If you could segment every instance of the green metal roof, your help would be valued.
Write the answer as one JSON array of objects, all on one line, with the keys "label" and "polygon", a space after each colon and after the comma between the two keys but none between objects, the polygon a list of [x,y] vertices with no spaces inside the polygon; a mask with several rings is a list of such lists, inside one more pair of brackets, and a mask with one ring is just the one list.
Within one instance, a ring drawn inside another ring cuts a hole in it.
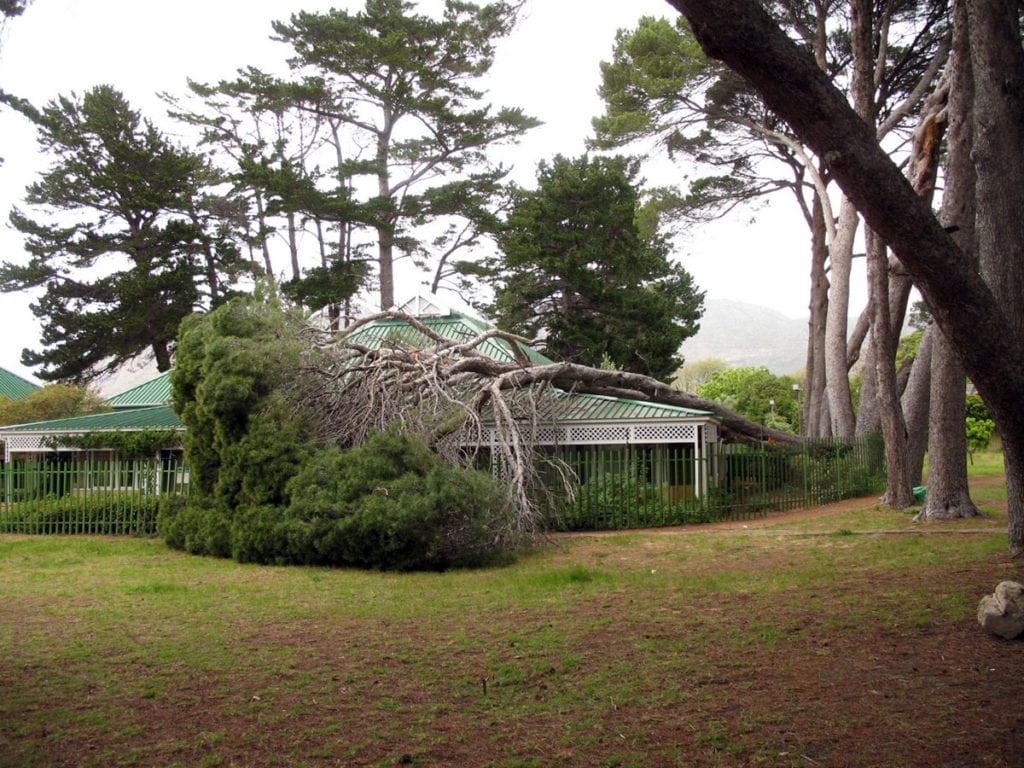
[{"label": "green metal roof", "polygon": [[567,394],[559,391],[556,400],[558,407],[556,419],[563,421],[611,421],[615,420],[630,421],[657,419],[686,419],[713,416],[710,412],[678,406],[629,399],[578,393]]},{"label": "green metal roof", "polygon": [[164,405],[171,401],[170,389],[169,370],[150,380],[108,398],[105,402],[116,409],[125,408],[136,408],[145,406]]},{"label": "green metal roof", "polygon": [[[714,416],[711,412],[683,407],[628,399],[577,393],[568,393],[555,390],[556,396],[548,401],[550,410],[540,416],[558,421],[622,421],[688,419]],[[434,341],[404,320],[396,318],[386,318],[374,321],[352,332],[346,339],[373,348],[387,346],[405,346],[421,349],[431,346]],[[457,312],[434,308],[435,314],[417,316],[417,320],[440,336],[455,341],[468,341],[489,331],[493,327],[480,320]],[[478,346],[479,351],[498,361],[507,362],[514,360],[511,344],[503,339],[489,338]],[[518,347],[531,363],[543,365],[554,362],[525,344],[519,343]]]},{"label": "green metal roof", "polygon": [[22,399],[40,389],[40,386],[25,379],[5,369],[0,368],[0,396],[5,396],[13,400]]},{"label": "green metal roof", "polygon": [[139,408],[115,410],[103,413],[3,427],[2,433],[27,432],[53,433],[60,432],[86,432],[116,430],[175,429],[184,428],[177,416],[169,406],[163,405]]},{"label": "green metal roof", "polygon": [[[404,320],[393,318],[375,320],[347,335],[347,340],[371,347],[406,346],[416,349],[423,349],[432,346],[433,340]],[[467,342],[492,329],[489,325],[477,319],[453,311],[445,315],[418,317],[419,322],[442,337],[457,342]],[[511,343],[503,339],[489,338],[477,347],[480,352],[500,362],[509,362],[515,359]],[[554,362],[525,344],[516,345],[531,363],[548,364]]]}]

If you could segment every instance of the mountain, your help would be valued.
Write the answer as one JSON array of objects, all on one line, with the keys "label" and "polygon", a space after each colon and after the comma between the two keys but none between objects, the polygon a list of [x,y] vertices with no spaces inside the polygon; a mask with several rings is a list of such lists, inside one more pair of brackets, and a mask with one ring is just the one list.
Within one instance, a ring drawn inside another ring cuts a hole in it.
[{"label": "mountain", "polygon": [[806,366],[807,320],[792,318],[767,307],[730,300],[706,300],[704,315],[700,322],[700,331],[682,344],[682,353],[687,363],[712,358],[721,359],[733,367],[765,366],[775,375],[785,375],[800,372]]}]

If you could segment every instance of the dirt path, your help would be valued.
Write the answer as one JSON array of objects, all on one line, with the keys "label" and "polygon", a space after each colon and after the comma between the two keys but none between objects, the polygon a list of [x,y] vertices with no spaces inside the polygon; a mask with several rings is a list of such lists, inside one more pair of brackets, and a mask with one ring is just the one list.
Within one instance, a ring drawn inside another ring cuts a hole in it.
[{"label": "dirt path", "polygon": [[[711,523],[643,529],[645,533],[672,535],[686,535],[719,531],[740,530],[754,530],[829,517],[846,512],[873,507],[881,501],[879,493],[866,496],[847,499],[829,504],[802,508],[769,514],[763,517],[741,520],[734,520]],[[1005,479],[1000,476],[971,478],[971,488],[985,488],[1005,484]],[[622,531],[592,532],[560,534],[564,536],[583,535],[587,536],[620,535]],[[1006,502],[994,501],[988,503],[1005,511]],[[968,533],[973,531],[958,528],[957,533]],[[978,529],[978,532],[989,532],[991,529]],[[943,533],[947,531],[931,531]]]}]

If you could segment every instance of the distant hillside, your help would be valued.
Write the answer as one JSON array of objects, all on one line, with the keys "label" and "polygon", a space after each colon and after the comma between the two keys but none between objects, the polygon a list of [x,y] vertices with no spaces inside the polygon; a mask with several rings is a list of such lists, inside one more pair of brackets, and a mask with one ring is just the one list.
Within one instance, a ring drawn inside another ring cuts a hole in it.
[{"label": "distant hillside", "polygon": [[688,362],[718,357],[734,367],[764,366],[777,375],[793,374],[802,370],[806,363],[807,321],[788,317],[777,311],[761,306],[729,300],[707,300],[705,304],[705,311],[698,334],[683,343],[682,352]]}]

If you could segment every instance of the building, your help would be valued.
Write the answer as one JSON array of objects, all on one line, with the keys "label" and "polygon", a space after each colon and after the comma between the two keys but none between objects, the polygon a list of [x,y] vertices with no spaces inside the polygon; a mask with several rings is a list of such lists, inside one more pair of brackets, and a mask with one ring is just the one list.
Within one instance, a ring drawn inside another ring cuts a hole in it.
[{"label": "building", "polygon": [[[615,497],[621,507],[624,496],[653,513],[668,513],[671,508],[706,496],[716,469],[719,422],[711,412],[657,403],[555,390],[538,417],[533,443],[574,472],[578,483],[577,504],[593,506],[597,498]],[[491,329],[486,323],[419,297],[398,308],[444,339],[469,342]],[[373,321],[349,334],[348,340],[373,348],[390,344],[419,349],[429,346],[432,340],[400,318],[385,317]],[[505,339],[488,338],[477,349],[500,362],[522,360],[541,365],[553,362],[523,343],[516,349]],[[481,438],[491,457],[496,456],[496,431],[484,428]]]}]

